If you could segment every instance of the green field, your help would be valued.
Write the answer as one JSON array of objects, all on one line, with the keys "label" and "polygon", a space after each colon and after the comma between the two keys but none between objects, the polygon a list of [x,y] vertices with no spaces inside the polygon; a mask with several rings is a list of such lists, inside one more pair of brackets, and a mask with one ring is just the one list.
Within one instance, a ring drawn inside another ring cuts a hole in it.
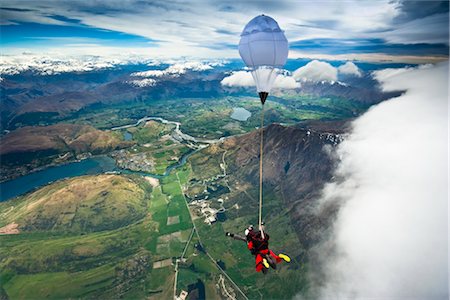
[{"label": "green field", "polygon": [[[10,299],[46,298],[55,299],[66,298],[93,297],[108,298],[120,295],[125,298],[135,299],[150,296],[156,297],[173,293],[173,281],[162,280],[162,275],[169,279],[173,274],[173,266],[152,270],[153,262],[168,258],[180,257],[191,232],[192,224],[176,175],[172,174],[170,178],[161,182],[161,186],[152,189],[148,183],[137,176],[125,177],[142,187],[145,197],[145,213],[132,214],[134,219],[114,229],[102,229],[95,232],[80,232],[62,223],[57,231],[46,228],[26,228],[20,234],[0,236],[0,264],[2,287]],[[72,188],[81,182],[89,190],[88,178],[78,178],[55,183],[36,192],[26,199],[13,200],[2,204],[1,212],[13,212],[12,204],[21,203],[14,209],[27,210],[25,203],[29,205],[46,199],[47,194],[53,194],[67,185]],[[111,200],[104,205],[109,208],[101,212],[111,218],[117,204]],[[5,222],[15,221],[19,222],[23,219],[19,213],[13,214],[9,213]],[[168,217],[178,216],[179,223],[167,224]],[[93,176],[90,190],[96,191],[95,177]],[[115,175],[113,180],[120,181],[122,177]],[[54,217],[59,218],[55,211]],[[185,177],[188,170],[184,170]]]}]

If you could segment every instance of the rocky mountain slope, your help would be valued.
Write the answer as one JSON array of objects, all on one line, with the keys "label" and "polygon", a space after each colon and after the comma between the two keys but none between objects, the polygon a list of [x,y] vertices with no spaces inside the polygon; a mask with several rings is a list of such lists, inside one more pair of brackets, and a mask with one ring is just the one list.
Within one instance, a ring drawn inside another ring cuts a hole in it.
[{"label": "rocky mountain slope", "polygon": [[[302,245],[307,249],[320,239],[323,232],[327,227],[335,211],[333,207],[326,208],[318,214],[315,210],[317,200],[324,184],[332,179],[334,167],[336,162],[332,154],[334,149],[342,139],[342,135],[348,130],[347,122],[309,122],[293,127],[286,127],[276,124],[271,125],[265,128],[264,137],[264,193],[270,195],[272,190],[279,192],[282,196],[283,208],[288,210],[292,224]],[[260,130],[248,134],[226,140],[222,147],[228,151],[227,158],[228,172],[239,179],[251,182],[253,186],[257,187],[259,183],[259,146]]]}]

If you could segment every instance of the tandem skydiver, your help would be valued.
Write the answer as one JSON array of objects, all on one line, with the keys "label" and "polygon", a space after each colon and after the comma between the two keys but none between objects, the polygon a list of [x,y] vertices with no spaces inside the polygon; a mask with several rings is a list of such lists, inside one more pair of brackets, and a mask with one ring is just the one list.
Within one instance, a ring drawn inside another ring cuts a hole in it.
[{"label": "tandem skydiver", "polygon": [[245,231],[245,237],[232,233],[226,232],[226,236],[228,236],[236,240],[240,240],[246,242],[247,246],[250,251],[255,257],[256,271],[266,274],[269,267],[276,269],[276,264],[281,262],[283,260],[286,262],[290,262],[290,257],[284,254],[276,255],[273,251],[269,249],[269,236],[265,231],[262,235],[260,230],[255,230],[251,224]]}]

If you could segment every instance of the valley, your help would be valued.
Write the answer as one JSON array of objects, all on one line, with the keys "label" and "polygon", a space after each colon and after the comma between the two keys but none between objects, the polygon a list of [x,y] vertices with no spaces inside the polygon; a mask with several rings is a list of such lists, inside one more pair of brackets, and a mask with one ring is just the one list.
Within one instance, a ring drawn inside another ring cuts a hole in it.
[{"label": "valley", "polygon": [[[259,100],[244,91],[226,90],[214,94],[212,86],[202,85],[208,92],[189,93],[180,97],[188,83],[178,85],[175,94],[165,93],[162,87],[150,97],[145,91],[129,101],[120,101],[118,94],[110,101],[101,96],[97,102],[90,100],[76,109],[51,112],[56,106],[50,105],[35,119],[16,116],[5,125],[9,129],[2,134],[2,179],[2,187],[18,188],[24,184],[10,184],[27,176],[43,174],[49,166],[74,168],[85,161],[87,170],[42,181],[29,192],[0,203],[0,274],[2,282],[0,293],[11,299],[31,298],[80,298],[169,299],[185,290],[194,298],[223,299],[293,298],[297,294],[309,296],[308,251],[322,238],[336,209],[330,206],[317,214],[314,201],[323,184],[331,179],[333,162],[329,154],[347,131],[346,122],[364,112],[372,104],[340,95],[306,94],[297,91],[277,92],[266,102],[265,113],[264,203],[263,215],[272,251],[288,253],[292,259],[291,264],[283,264],[265,276],[254,272],[254,259],[243,243],[226,237],[225,232],[241,233],[250,224],[257,224],[258,192],[259,119],[261,110]],[[101,166],[90,172],[90,162],[99,162]],[[323,85],[321,89],[344,89],[340,87]],[[137,92],[127,87],[126,92]]]},{"label": "valley", "polygon": [[[172,297],[176,274],[176,295],[185,289],[197,294],[198,285],[208,298],[222,297],[228,293],[239,299],[266,297],[291,297],[300,291],[307,291],[305,247],[299,239],[291,218],[291,205],[283,199],[285,191],[270,183],[265,189],[265,217],[273,251],[289,253],[293,259],[291,263],[264,277],[254,272],[254,262],[244,243],[231,240],[224,235],[226,231],[240,233],[249,224],[255,224],[257,220],[257,186],[253,177],[235,170],[242,159],[248,162],[250,170],[258,165],[255,153],[256,132],[216,143],[193,154],[186,164],[159,179],[148,180],[136,174],[86,176],[57,182],[27,195],[0,204],[4,227],[12,223],[18,224],[19,233],[0,236],[3,246],[2,277],[5,282],[4,292],[13,299],[26,297],[38,291],[43,298],[53,294],[57,297],[110,297],[113,293],[125,298],[153,297],[157,299]],[[212,208],[225,207],[224,218],[219,218],[211,225],[205,223],[205,218],[195,206],[187,205],[193,200],[209,202]],[[267,136],[269,144],[277,134],[290,129],[279,125],[268,126]],[[291,129],[306,137],[308,129]],[[97,228],[91,224],[113,224],[108,228]],[[249,151],[246,158],[241,158],[242,148]],[[131,200],[137,200],[135,209],[130,207]],[[63,284],[70,277],[70,287]],[[86,215],[78,206],[93,215]],[[269,182],[272,177],[268,168]],[[23,245],[24,238],[30,242]],[[94,221],[101,216],[103,221]],[[268,164],[274,159],[269,156]]]}]

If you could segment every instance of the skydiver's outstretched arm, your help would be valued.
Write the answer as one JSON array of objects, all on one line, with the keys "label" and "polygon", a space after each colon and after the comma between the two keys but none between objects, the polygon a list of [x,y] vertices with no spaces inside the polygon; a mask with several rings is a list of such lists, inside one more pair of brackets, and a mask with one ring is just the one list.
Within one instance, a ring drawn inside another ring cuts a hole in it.
[{"label": "skydiver's outstretched arm", "polygon": [[245,237],[235,234],[227,232],[226,231],[226,236],[233,238],[233,239],[242,241],[247,242],[247,239]]}]

